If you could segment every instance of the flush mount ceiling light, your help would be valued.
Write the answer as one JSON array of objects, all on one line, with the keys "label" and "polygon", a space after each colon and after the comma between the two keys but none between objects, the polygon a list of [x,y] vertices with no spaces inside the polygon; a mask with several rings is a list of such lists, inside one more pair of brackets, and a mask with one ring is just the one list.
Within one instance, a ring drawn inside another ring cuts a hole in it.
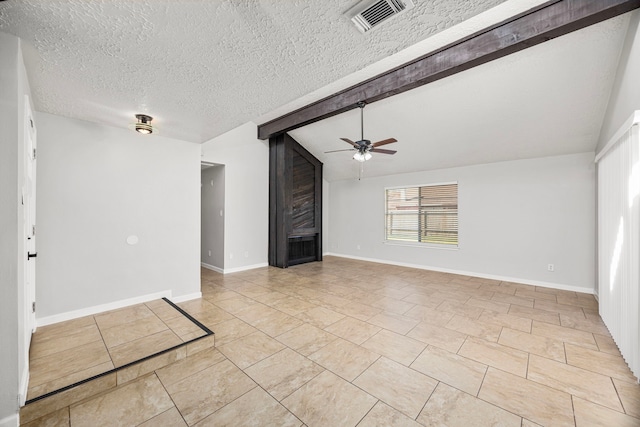
[{"label": "flush mount ceiling light", "polygon": [[150,116],[143,114],[136,114],[135,116],[138,121],[134,126],[134,129],[138,132],[142,134],[152,134],[154,130],[150,122],[154,119]]}]

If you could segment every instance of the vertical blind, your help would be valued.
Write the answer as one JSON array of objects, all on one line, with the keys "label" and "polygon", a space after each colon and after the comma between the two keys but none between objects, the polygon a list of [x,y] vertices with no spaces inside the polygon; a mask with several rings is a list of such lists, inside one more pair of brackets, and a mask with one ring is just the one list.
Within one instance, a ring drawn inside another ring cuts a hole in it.
[{"label": "vertical blind", "polygon": [[619,349],[634,375],[640,376],[640,346],[639,315],[640,299],[639,286],[640,266],[640,142],[638,124],[633,124],[620,136],[597,158],[598,220],[598,290],[600,314]]},{"label": "vertical blind", "polygon": [[442,184],[400,188],[386,189],[385,232],[385,238],[389,241],[398,241],[454,245],[458,245],[458,187],[457,183]]}]

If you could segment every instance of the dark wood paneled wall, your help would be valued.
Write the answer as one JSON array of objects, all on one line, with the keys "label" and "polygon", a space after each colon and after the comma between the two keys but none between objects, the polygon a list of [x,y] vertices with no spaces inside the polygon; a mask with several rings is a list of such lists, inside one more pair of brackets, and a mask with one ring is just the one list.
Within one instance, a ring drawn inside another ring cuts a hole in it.
[{"label": "dark wood paneled wall", "polygon": [[310,229],[315,228],[315,207],[316,203],[315,196],[315,166],[304,157],[294,150],[292,154],[293,169],[292,196],[292,230],[295,231],[301,229]]},{"label": "dark wood paneled wall", "polygon": [[286,133],[270,139],[270,160],[269,265],[285,268],[298,263],[322,260],[322,163]]}]

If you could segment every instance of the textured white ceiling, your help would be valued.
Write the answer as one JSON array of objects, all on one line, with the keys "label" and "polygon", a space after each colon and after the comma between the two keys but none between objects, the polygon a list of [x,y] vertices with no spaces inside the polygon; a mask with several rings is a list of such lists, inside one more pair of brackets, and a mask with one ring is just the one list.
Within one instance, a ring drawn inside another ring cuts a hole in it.
[{"label": "textured white ceiling", "polygon": [[358,0],[9,0],[0,3],[0,30],[20,37],[24,42],[24,53],[36,109],[44,112],[124,127],[134,120],[134,113],[150,114],[163,135],[193,142],[202,142],[277,108],[443,30],[451,27],[500,3],[505,0],[414,0],[417,7],[362,35],[343,14]]},{"label": "textured white ceiling", "polygon": [[[393,156],[378,154],[364,164],[364,176],[376,176],[519,159],[593,151],[597,143],[629,21],[628,13],[447,78],[366,106],[365,111],[365,138],[375,141],[394,136],[399,142],[383,147],[399,151]],[[351,159],[352,152],[324,153],[325,151],[349,148],[339,137],[360,139],[360,112],[356,109],[293,131],[289,133],[324,163],[324,177],[330,181],[357,178],[359,163]]]}]

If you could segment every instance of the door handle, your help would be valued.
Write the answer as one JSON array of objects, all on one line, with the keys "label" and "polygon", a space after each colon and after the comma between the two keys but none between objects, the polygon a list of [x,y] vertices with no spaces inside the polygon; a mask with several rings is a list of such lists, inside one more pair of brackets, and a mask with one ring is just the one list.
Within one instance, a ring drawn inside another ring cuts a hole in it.
[{"label": "door handle", "polygon": [[37,252],[32,254],[33,253],[29,253],[28,251],[28,260],[30,260],[32,258],[36,258],[37,256]]}]

